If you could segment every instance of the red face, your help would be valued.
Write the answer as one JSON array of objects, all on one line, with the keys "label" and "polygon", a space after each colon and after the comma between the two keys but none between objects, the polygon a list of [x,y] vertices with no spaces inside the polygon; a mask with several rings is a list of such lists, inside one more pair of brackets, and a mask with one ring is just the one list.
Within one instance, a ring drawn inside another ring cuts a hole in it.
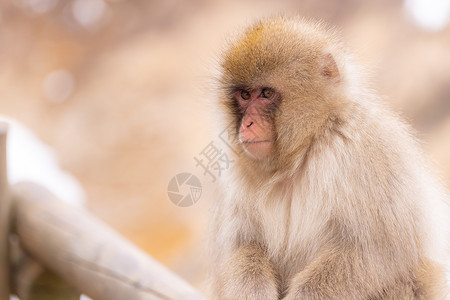
[{"label": "red face", "polygon": [[257,159],[261,159],[268,156],[272,152],[275,138],[272,117],[273,112],[276,105],[275,101],[278,95],[270,88],[258,88],[253,90],[241,90],[235,93],[235,96],[243,114],[239,130],[239,140],[248,154]]}]

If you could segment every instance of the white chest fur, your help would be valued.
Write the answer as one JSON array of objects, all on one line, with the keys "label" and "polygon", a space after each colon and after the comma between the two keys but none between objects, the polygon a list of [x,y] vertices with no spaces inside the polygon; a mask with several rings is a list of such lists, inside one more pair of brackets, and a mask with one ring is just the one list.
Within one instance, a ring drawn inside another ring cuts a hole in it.
[{"label": "white chest fur", "polygon": [[[294,186],[285,184],[279,184],[270,191],[265,193],[265,198],[259,198],[257,206],[263,241],[267,248],[268,254],[275,263],[290,266],[282,269],[290,269],[298,271],[307,264],[317,251],[320,244],[320,239],[323,239],[324,229],[328,220],[328,209],[323,205],[322,200],[308,192],[299,184]],[[287,258],[286,253],[292,254]]]}]

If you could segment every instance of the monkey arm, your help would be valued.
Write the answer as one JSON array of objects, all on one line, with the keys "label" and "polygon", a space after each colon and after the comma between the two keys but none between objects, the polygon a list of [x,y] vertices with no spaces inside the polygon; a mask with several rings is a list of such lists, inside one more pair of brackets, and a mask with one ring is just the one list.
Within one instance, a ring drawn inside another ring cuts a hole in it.
[{"label": "monkey arm", "polygon": [[395,259],[381,256],[372,250],[368,251],[361,245],[345,242],[338,245],[326,245],[306,267],[292,278],[286,297],[282,300],[359,300],[366,299],[401,300],[424,299],[441,299],[432,297],[417,298],[417,289],[415,280],[413,275],[414,269],[407,270],[396,264],[396,260],[401,262],[400,258]]},{"label": "monkey arm", "polygon": [[217,272],[221,273],[217,275],[218,280],[214,287],[216,299],[225,300],[234,300],[238,299],[247,300],[275,300],[279,299],[279,277],[272,262],[267,257],[262,249],[256,245],[247,245],[238,247],[224,262]]},{"label": "monkey arm", "polygon": [[329,248],[320,252],[306,268],[292,278],[287,295],[283,300],[307,300],[344,299],[348,300],[357,299],[367,299],[377,291],[376,286],[378,282],[375,274],[369,274],[365,266],[365,262],[362,254],[355,248],[350,246],[345,249],[339,248]]}]

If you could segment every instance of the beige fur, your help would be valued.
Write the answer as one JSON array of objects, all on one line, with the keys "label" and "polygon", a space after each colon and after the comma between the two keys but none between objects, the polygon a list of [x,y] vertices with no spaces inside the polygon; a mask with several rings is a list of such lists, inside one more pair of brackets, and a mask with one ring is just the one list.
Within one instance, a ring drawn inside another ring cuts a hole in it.
[{"label": "beige fur", "polygon": [[321,24],[300,19],[277,18],[259,23],[248,29],[229,49],[222,62],[221,92],[220,101],[228,121],[239,126],[239,113],[233,110],[232,92],[239,88],[271,87],[283,96],[272,119],[276,136],[273,153],[269,157],[257,160],[244,153],[236,155],[234,169],[222,178],[223,194],[215,202],[211,238],[214,261],[211,272],[211,295],[213,299],[301,300],[312,299],[366,300],[448,299],[444,268],[448,248],[450,217],[447,197],[435,179],[410,129],[378,101],[378,97],[363,87],[356,70],[334,31]]}]

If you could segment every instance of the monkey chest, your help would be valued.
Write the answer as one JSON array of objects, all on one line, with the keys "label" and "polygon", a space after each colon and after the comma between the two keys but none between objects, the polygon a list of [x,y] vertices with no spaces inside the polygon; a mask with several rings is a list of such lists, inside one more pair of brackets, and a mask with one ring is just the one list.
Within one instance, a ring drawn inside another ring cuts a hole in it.
[{"label": "monkey chest", "polygon": [[267,246],[268,253],[271,255],[272,260],[282,264],[287,264],[294,268],[300,268],[309,261],[316,251],[320,244],[320,240],[324,235],[324,226],[326,218],[326,214],[315,206],[301,201],[301,199],[290,199],[283,198],[269,200],[276,200],[266,204],[260,210],[259,226],[262,231],[261,237],[264,239],[263,244]]}]

